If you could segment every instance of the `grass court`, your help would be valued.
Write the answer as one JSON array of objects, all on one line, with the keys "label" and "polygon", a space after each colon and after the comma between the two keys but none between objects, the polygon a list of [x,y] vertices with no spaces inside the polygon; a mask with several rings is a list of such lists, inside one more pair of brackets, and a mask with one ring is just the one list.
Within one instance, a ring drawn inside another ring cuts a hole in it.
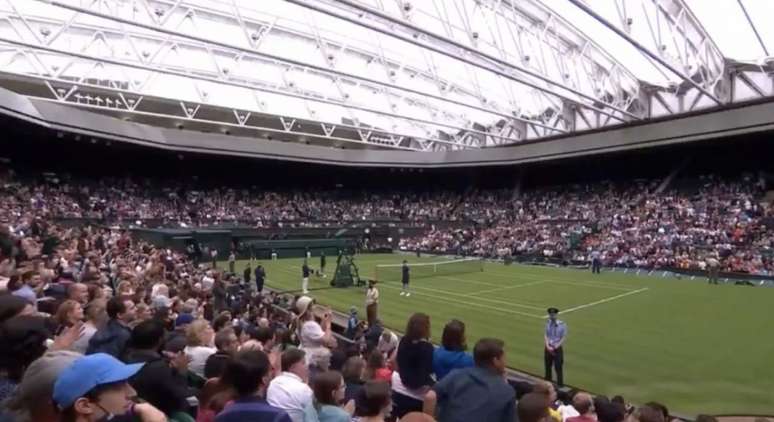
[{"label": "grass court", "polygon": [[[565,343],[565,382],[591,392],[609,395],[620,394],[633,402],[659,401],[668,405],[672,411],[684,414],[774,414],[774,329],[774,289],[726,285],[709,286],[704,279],[691,280],[607,272],[597,275],[574,269],[484,263],[484,271],[413,279],[411,297],[400,297],[400,282],[380,282],[380,316],[387,327],[402,333],[409,315],[419,311],[430,314],[434,342],[439,342],[444,323],[453,318],[465,321],[469,348],[481,337],[496,337],[505,340],[509,367],[534,374],[543,374],[543,337],[546,307],[555,306],[562,310],[559,317],[568,324],[568,337]],[[277,289],[300,292],[302,258],[261,261],[267,272],[266,286]],[[311,296],[339,311],[347,312],[352,305],[358,307],[360,318],[365,318],[364,300],[365,288],[333,289],[312,290]],[[356,256],[361,278],[372,278],[377,264],[398,264],[405,258],[411,263],[441,261],[445,259],[386,254]],[[310,277],[310,289],[326,288],[335,268],[335,257],[328,257],[328,279]],[[313,257],[308,265],[315,270],[319,267],[319,257]],[[242,272],[247,260],[237,264],[238,275]]]}]

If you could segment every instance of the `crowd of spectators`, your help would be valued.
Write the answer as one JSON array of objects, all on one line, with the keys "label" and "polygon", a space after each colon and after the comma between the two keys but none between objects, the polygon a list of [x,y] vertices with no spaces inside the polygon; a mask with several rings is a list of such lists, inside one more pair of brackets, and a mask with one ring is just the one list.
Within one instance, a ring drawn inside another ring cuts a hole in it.
[{"label": "crowd of spectators", "polygon": [[[534,422],[622,422],[628,414],[638,422],[665,422],[671,419],[664,407],[653,403],[633,410],[619,401],[579,394],[561,401],[551,383],[517,387],[507,382],[505,345],[499,339],[481,339],[468,351],[464,321],[452,320],[445,324],[440,348],[430,343],[430,316],[418,312],[409,318],[402,339],[374,319],[372,326],[354,317],[349,341],[333,333],[332,311],[307,296],[280,295],[257,288],[233,272],[205,263],[193,263],[186,254],[135,240],[120,228],[62,227],[51,216],[143,218],[147,216],[177,218],[175,213],[206,212],[225,217],[246,211],[254,216],[315,213],[306,199],[290,207],[274,193],[259,197],[269,200],[247,211],[232,209],[238,201],[236,192],[179,195],[174,189],[155,190],[119,179],[87,187],[52,180],[27,183],[7,177],[0,200],[0,387],[0,420],[17,422],[176,421],[370,422],[387,420],[460,422],[474,420]],[[609,187],[589,193],[599,204],[576,203],[584,194],[547,194],[543,199],[523,197],[507,203],[508,212],[486,212],[478,207],[495,207],[504,193],[473,193],[471,202],[441,195],[416,209],[399,211],[400,216],[436,218],[483,219],[495,224],[516,224],[546,217],[571,221],[597,218],[606,230],[620,230],[619,219],[605,219],[607,210],[626,205],[602,204]],[[753,201],[739,203],[738,185],[711,185],[718,197],[692,213],[709,214],[708,221],[729,221],[730,214],[755,219]],[[392,197],[378,203],[367,212],[395,212],[389,205],[404,207],[406,201]],[[465,245],[474,242],[480,232],[473,230],[460,234]],[[763,237],[750,230],[738,236],[759,243]],[[351,202],[346,206],[355,214],[363,209]],[[647,200],[630,206],[650,210]],[[510,236],[522,236],[516,228]],[[731,202],[736,208],[721,208]]]}]

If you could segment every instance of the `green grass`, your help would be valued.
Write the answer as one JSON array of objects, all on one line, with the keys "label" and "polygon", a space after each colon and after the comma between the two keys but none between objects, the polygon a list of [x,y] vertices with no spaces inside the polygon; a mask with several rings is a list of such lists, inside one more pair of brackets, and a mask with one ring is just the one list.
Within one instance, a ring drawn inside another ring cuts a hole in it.
[{"label": "green grass", "polygon": [[[771,328],[774,321],[774,289],[731,286],[709,286],[704,281],[631,275],[618,272],[604,272],[599,276],[580,270],[486,263],[484,272],[412,280],[411,298],[399,297],[400,284],[380,283],[380,316],[388,327],[402,332],[409,316],[418,310],[431,315],[433,339],[438,342],[444,324],[453,317],[466,322],[469,346],[481,337],[496,337],[505,340],[509,367],[535,374],[543,372],[543,350],[544,310],[550,306],[572,311],[559,314],[569,327],[565,350],[565,382],[599,394],[620,394],[634,402],[658,401],[683,414],[774,414],[774,362],[774,339]],[[267,272],[267,286],[283,290],[300,290],[301,258],[262,262]],[[364,288],[313,290],[312,295],[319,301],[345,313],[354,304],[364,318]],[[375,265],[400,263],[404,255],[362,255],[356,258],[362,277],[372,277]],[[328,279],[311,278],[310,288],[326,287]],[[430,262],[435,258],[404,257],[411,262]],[[335,258],[328,257],[329,274],[335,268]],[[317,268],[320,259],[312,258],[309,266]],[[247,262],[239,262],[239,274]]]}]

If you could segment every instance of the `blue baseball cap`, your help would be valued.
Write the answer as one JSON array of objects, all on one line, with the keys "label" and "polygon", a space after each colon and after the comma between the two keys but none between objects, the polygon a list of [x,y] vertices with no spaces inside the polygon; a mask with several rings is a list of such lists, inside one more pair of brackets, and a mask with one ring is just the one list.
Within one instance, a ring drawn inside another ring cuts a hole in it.
[{"label": "blue baseball cap", "polygon": [[77,399],[84,396],[98,386],[125,381],[134,375],[143,367],[144,363],[126,365],[109,354],[97,353],[78,358],[67,368],[59,374],[54,385],[53,394],[53,399],[58,406],[63,409],[73,405]]}]

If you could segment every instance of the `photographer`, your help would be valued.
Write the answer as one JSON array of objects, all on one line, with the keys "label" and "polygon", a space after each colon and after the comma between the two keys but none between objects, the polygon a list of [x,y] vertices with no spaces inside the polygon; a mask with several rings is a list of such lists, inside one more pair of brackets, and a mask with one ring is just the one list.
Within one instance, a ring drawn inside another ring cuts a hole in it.
[{"label": "photographer", "polygon": [[307,351],[307,364],[320,370],[327,370],[331,353],[330,349],[335,348],[337,344],[331,328],[332,315],[330,309],[315,304],[313,299],[307,296],[302,296],[296,302],[296,309],[299,314],[298,319],[298,336],[300,343],[300,349]]}]

